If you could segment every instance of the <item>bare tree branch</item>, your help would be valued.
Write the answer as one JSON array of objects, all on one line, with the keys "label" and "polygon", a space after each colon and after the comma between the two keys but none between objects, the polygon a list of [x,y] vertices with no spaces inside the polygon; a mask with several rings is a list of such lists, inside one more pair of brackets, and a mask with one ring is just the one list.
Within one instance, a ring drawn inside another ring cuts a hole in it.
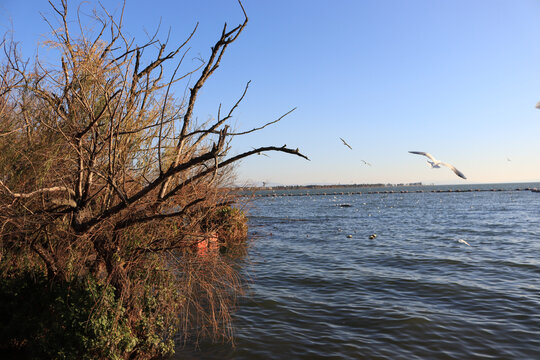
[{"label": "bare tree branch", "polygon": [[[216,329],[230,325],[231,293],[227,286],[236,286],[237,276],[228,263],[220,261],[221,268],[204,267],[204,271],[191,268],[202,258],[199,245],[223,240],[223,225],[216,220],[225,213],[234,214],[235,207],[222,209],[223,204],[231,204],[236,198],[232,188],[234,164],[251,155],[274,151],[309,159],[297,149],[273,146],[257,147],[233,156],[231,146],[234,137],[259,131],[280,121],[295,109],[274,120],[246,131],[229,131],[233,116],[246,97],[250,82],[243,86],[238,98],[224,110],[219,103],[216,119],[200,120],[196,105],[201,91],[220,66],[229,46],[237,40],[247,24],[248,18],[242,3],[238,2],[244,17],[238,26],[223,25],[205,60],[185,68],[190,43],[198,28],[198,23],[181,44],[169,44],[173,33],[167,32],[165,41],[159,39],[161,24],[140,44],[123,29],[124,0],[119,18],[102,7],[87,14],[81,4],[73,15],[66,0],[49,0],[54,15],[46,21],[52,34],[44,46],[57,53],[42,62],[38,56],[32,61],[22,61],[15,42],[5,37],[0,42],[4,54],[0,63],[0,250],[12,252],[9,260],[2,259],[0,271],[18,269],[17,259],[23,259],[41,272],[46,269],[49,281],[68,282],[88,275],[114,287],[114,303],[125,310],[128,329],[139,336],[138,321],[144,309],[140,294],[159,292],[159,306],[153,313],[166,316],[172,329],[183,316],[183,331],[187,333],[193,328]],[[151,358],[163,355],[157,345],[138,341],[131,354],[121,354],[123,358],[137,357],[144,346],[152,348]],[[193,318],[211,319],[203,326],[191,326]],[[202,304],[218,309],[210,316]],[[197,302],[194,293],[208,295]],[[161,293],[160,284],[171,286]],[[182,277],[197,274],[189,282]],[[193,317],[186,309],[199,311]]]},{"label": "bare tree branch", "polygon": [[270,125],[274,124],[280,121],[285,117],[297,109],[295,108],[292,109],[277,119],[269,122],[260,127],[251,129],[251,130],[246,131],[242,132],[232,133],[229,135],[234,136],[245,135],[251,133],[261,130],[265,128]]},{"label": "bare tree branch", "polygon": [[71,189],[62,186],[58,186],[46,188],[39,189],[28,193],[16,193],[12,191],[0,180],[0,184],[12,197],[19,198],[30,198],[36,195],[47,193],[62,192],[67,192],[69,195],[74,196],[75,192]]}]

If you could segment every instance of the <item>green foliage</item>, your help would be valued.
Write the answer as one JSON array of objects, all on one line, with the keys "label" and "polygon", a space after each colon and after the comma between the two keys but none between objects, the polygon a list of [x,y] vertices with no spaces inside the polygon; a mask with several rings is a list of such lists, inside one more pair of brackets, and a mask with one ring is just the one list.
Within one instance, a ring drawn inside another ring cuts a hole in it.
[{"label": "green foliage", "polygon": [[173,351],[172,340],[163,338],[164,323],[156,320],[150,304],[157,301],[150,297],[144,300],[149,304],[144,311],[137,328],[137,334],[133,333],[129,325],[125,310],[115,298],[114,289],[109,285],[105,285],[90,277],[80,278],[69,283],[49,282],[43,274],[25,272],[18,277],[0,279],[0,316],[2,323],[0,330],[0,352],[18,358],[77,359],[121,359],[133,351],[140,351],[147,354],[167,354]]},{"label": "green foliage", "polygon": [[138,340],[137,349],[137,353],[157,356],[161,356],[174,353],[175,344],[174,337],[178,331],[178,308],[181,301],[181,297],[173,279],[168,272],[161,271],[162,269],[157,268],[149,271],[150,276],[151,280],[145,284],[143,293],[135,300],[140,310],[139,315],[135,322],[135,331]]}]

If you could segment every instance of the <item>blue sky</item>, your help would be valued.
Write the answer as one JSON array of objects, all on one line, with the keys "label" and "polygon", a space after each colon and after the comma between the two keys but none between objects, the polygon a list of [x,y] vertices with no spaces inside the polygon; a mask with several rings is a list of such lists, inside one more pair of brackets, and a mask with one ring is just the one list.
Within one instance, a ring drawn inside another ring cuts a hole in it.
[{"label": "blue sky", "polygon": [[[196,112],[200,120],[216,115],[218,104],[233,105],[248,80],[252,81],[249,91],[233,122],[237,129],[246,129],[271,121],[293,108],[298,108],[279,123],[259,133],[235,139],[232,152],[239,152],[261,145],[287,145],[302,150],[312,161],[277,153],[247,159],[237,169],[238,183],[308,184],[313,183],[388,183],[417,182],[443,184],[540,181],[540,111],[534,108],[540,97],[540,1],[458,0],[352,0],[320,1],[244,0],[244,5],[250,19],[246,30],[226,55],[219,70],[201,94]],[[167,0],[127,0],[124,31],[144,42],[145,30],[153,32],[161,19],[163,39],[171,28],[171,44],[182,42],[198,20],[199,28],[191,47],[192,58],[207,56],[224,23],[235,25],[242,21],[242,13],[236,0],[179,1]],[[25,56],[33,56],[37,44],[48,31],[39,14],[52,14],[46,1],[0,0],[0,23],[4,31],[13,27],[15,40],[19,40]],[[423,157],[409,154],[409,150],[428,151],[438,158],[453,164],[468,176],[467,180],[460,179],[448,169],[430,169]],[[120,10],[120,1],[107,0],[102,2],[109,11]],[[353,147],[352,151],[342,144],[340,136]],[[364,165],[361,158],[371,163],[371,167]]]}]

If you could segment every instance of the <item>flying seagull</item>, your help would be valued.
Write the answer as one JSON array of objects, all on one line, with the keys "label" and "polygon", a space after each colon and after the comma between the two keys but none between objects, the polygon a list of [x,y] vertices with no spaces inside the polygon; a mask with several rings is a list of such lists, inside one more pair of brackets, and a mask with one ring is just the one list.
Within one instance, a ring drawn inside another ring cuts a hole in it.
[{"label": "flying seagull", "polygon": [[361,159],[362,162],[366,165],[371,166],[371,164],[367,162],[366,161]]},{"label": "flying seagull", "polygon": [[457,169],[452,165],[444,162],[442,162],[436,159],[430,154],[426,152],[413,151],[409,151],[409,153],[426,156],[429,160],[428,161],[432,168],[440,168],[440,164],[449,168],[458,176],[464,179],[466,179],[465,175]]},{"label": "flying seagull", "polygon": [[342,138],[340,138],[344,145],[348,147],[352,150],[352,147]]},{"label": "flying seagull", "polygon": [[[262,155],[267,157],[271,157],[263,152],[257,152],[257,155]],[[256,149],[252,147],[253,151],[254,150]]]}]

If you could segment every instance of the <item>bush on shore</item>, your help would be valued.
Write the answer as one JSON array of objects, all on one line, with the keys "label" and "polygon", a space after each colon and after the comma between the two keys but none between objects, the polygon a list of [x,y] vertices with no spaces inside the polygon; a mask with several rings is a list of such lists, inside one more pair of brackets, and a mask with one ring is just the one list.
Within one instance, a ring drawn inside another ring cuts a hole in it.
[{"label": "bush on shore", "polygon": [[[236,201],[232,188],[234,165],[248,156],[269,151],[283,152],[306,158],[296,148],[265,146],[233,155],[229,154],[231,139],[258,131],[282,118],[248,129],[231,131],[229,123],[248,89],[247,83],[235,103],[218,107],[217,117],[200,123],[194,109],[200,91],[217,70],[226,51],[238,38],[246,26],[248,19],[241,2],[239,7],[244,16],[243,22],[232,28],[224,26],[205,61],[187,64],[187,45],[195,33],[196,27],[183,44],[173,46],[154,37],[140,44],[123,33],[122,11],[116,19],[99,6],[96,11],[87,11],[85,2],[72,14],[67,0],[50,1],[55,18],[47,20],[53,31],[43,45],[49,50],[47,62],[37,58],[31,63],[21,58],[15,41],[6,36],[0,43],[3,50],[0,61],[0,308],[2,322],[0,352],[16,357],[45,358],[147,359],[165,356],[174,350],[174,340],[195,341],[203,335],[218,340],[232,340],[231,314],[237,297],[243,290],[241,279],[228,256],[210,256],[191,250],[202,241],[218,234],[226,243],[236,243],[246,235],[245,217],[238,209],[223,207]],[[174,89],[185,95],[175,96]]]},{"label": "bush on shore", "polygon": [[248,230],[247,217],[244,211],[241,209],[229,205],[213,210],[204,221],[203,229],[210,231],[214,231],[218,241],[222,246],[227,247],[243,244],[247,239]]}]

